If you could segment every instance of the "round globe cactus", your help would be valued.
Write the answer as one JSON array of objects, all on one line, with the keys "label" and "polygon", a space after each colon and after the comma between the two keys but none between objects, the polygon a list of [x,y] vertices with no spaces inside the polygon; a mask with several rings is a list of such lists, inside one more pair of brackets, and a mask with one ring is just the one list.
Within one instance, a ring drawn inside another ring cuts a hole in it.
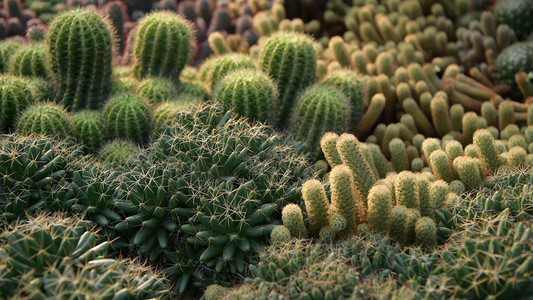
[{"label": "round globe cactus", "polygon": [[63,139],[73,137],[75,131],[72,122],[71,118],[67,111],[62,106],[52,103],[48,103],[39,103],[29,106],[26,110],[22,112],[17,124],[17,128],[18,132],[24,135],[37,134],[42,134]]},{"label": "round globe cactus", "polygon": [[75,113],[72,117],[77,139],[86,147],[89,152],[93,152],[99,149],[106,139],[106,134],[103,119],[102,113],[99,111],[95,111],[86,110]]},{"label": "round globe cactus", "polygon": [[35,102],[35,98],[31,90],[25,82],[24,80],[14,77],[8,76],[0,77],[0,131],[6,132],[13,129],[14,124],[20,113],[22,111],[29,105]]},{"label": "round globe cactus", "polygon": [[118,138],[127,139],[135,142],[139,144],[143,144],[149,139],[149,135],[151,131],[151,121],[152,115],[151,108],[147,101],[137,95],[127,94],[115,96],[107,102],[103,110],[104,125],[110,139]]}]

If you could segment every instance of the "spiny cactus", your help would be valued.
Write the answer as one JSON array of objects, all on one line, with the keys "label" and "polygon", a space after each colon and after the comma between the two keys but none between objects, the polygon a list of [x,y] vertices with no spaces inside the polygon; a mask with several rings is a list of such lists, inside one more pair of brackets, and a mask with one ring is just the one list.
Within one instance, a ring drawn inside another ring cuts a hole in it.
[{"label": "spiny cactus", "polygon": [[252,69],[239,69],[224,76],[218,82],[213,93],[213,98],[221,103],[227,110],[231,109],[241,115],[246,117],[252,121],[254,120],[262,122],[266,122],[273,125],[277,124],[279,115],[278,106],[278,99],[279,93],[277,89],[277,85],[265,74],[259,71]]},{"label": "spiny cactus", "polygon": [[311,40],[308,36],[298,33],[279,32],[269,37],[261,51],[260,65],[262,70],[275,80],[278,85],[280,96],[280,115],[279,126],[283,127],[290,116],[290,112],[292,108],[298,92],[313,82],[315,77],[316,59],[316,55]]},{"label": "spiny cactus", "polygon": [[400,171],[409,170],[409,164],[406,150],[404,142],[398,138],[393,138],[388,145],[390,152],[391,156],[391,160],[393,164],[396,171]]},{"label": "spiny cactus", "polygon": [[367,218],[369,226],[372,230],[382,233],[388,233],[391,222],[391,212],[393,204],[392,195],[390,190],[387,186],[383,185],[376,185],[369,191],[368,200],[368,211]]},{"label": "spiny cactus", "polygon": [[391,213],[390,230],[391,236],[395,239],[400,242],[405,242],[405,237],[404,228],[406,227],[408,216],[408,210],[405,206],[401,205],[396,205],[392,207]]},{"label": "spiny cactus", "polygon": [[102,162],[119,165],[125,164],[128,160],[132,158],[134,154],[138,152],[138,146],[132,142],[127,140],[114,140],[102,145],[102,146],[99,152],[99,157]]},{"label": "spiny cactus", "polygon": [[434,204],[435,205],[435,209],[440,209],[446,206],[446,197],[449,191],[449,186],[445,181],[441,180],[437,180],[433,182],[432,182],[430,186],[430,194],[431,200]]},{"label": "spiny cactus", "polygon": [[20,48],[10,56],[8,69],[11,74],[19,76],[31,76],[47,78],[49,74],[49,69],[47,59],[47,50],[46,45],[39,43],[32,44]]},{"label": "spiny cactus", "polygon": [[8,70],[10,56],[14,53],[17,52],[15,51],[24,45],[18,41],[9,39],[11,40],[9,40],[4,41],[0,42],[0,71],[4,72]]},{"label": "spiny cactus", "polygon": [[339,234],[342,236],[348,235],[354,232],[358,221],[359,209],[357,205],[355,190],[353,188],[354,184],[351,169],[345,165],[338,165],[332,169],[329,177],[331,193],[331,197],[330,214],[337,214],[343,217],[346,223],[346,228]]},{"label": "spiny cactus", "polygon": [[394,186],[395,190],[396,202],[397,205],[403,205],[409,208],[413,208],[420,209],[420,201],[418,192],[418,188],[417,184],[416,179],[413,173],[409,171],[403,171],[398,174],[395,178]]},{"label": "spiny cactus", "polygon": [[129,94],[125,94],[116,96],[109,100],[104,107],[103,113],[104,125],[107,131],[108,137],[111,139],[117,138],[128,139],[137,143],[142,144],[148,140],[151,129],[151,121],[152,115],[150,105],[143,99],[138,96]]},{"label": "spiny cactus", "polygon": [[182,17],[172,12],[161,11],[159,12],[154,12],[145,16],[140,20],[134,41],[134,73],[139,78],[143,78],[147,76],[178,77],[188,61],[191,54],[191,41],[194,37],[188,21]]},{"label": "spiny cactus", "polygon": [[442,179],[447,182],[452,182],[455,178],[450,160],[445,151],[440,149],[439,149],[432,152],[429,158],[430,166],[436,179]]},{"label": "spiny cactus", "polygon": [[360,119],[361,119],[364,112],[363,99],[363,81],[358,74],[352,71],[342,69],[334,72],[328,73],[324,78],[321,83],[324,84],[330,84],[335,86],[338,88],[349,98],[351,106],[351,118],[350,129],[356,126]]},{"label": "spiny cactus", "polygon": [[302,186],[302,197],[304,200],[305,205],[308,216],[309,228],[311,235],[317,236],[321,229],[328,225],[328,210],[329,204],[326,195],[324,187],[319,181],[315,180],[307,180]]},{"label": "spiny cactus", "polygon": [[63,13],[56,17],[50,27],[47,39],[47,44],[49,49],[50,65],[53,77],[57,84],[57,92],[56,101],[72,111],[80,110],[85,108],[96,109],[102,106],[110,90],[113,37],[106,19],[94,11],[77,9]]},{"label": "spiny cactus", "polygon": [[75,131],[73,126],[71,117],[63,107],[53,103],[37,103],[30,106],[23,111],[20,116],[16,125],[17,131],[21,134],[25,135],[36,134],[42,134],[54,137],[65,139],[72,137],[74,137]]},{"label": "spiny cactus", "polygon": [[202,82],[209,91],[214,91],[219,81],[224,78],[227,74],[240,69],[254,69],[255,65],[250,57],[241,53],[229,53],[224,55],[210,58],[204,61],[200,67],[199,72],[199,77]]},{"label": "spiny cactus", "polygon": [[176,100],[174,101],[168,101],[164,102],[157,106],[154,110],[152,121],[153,135],[154,137],[161,133],[172,124],[179,112],[189,103]]},{"label": "spiny cactus", "polygon": [[320,143],[321,149],[328,163],[332,168],[342,163],[341,157],[340,157],[336,147],[337,142],[339,135],[333,132],[327,132],[321,137]]},{"label": "spiny cactus", "polygon": [[138,86],[136,92],[138,95],[154,104],[162,102],[166,100],[174,100],[177,96],[178,92],[176,87],[174,83],[166,78],[160,77],[149,77],[141,81]]},{"label": "spiny cactus", "polygon": [[285,226],[281,225],[277,225],[272,229],[271,236],[270,234],[271,243],[284,243],[290,241],[291,237],[290,231]]},{"label": "spiny cactus", "polygon": [[415,242],[416,240],[416,226],[417,222],[421,217],[421,215],[419,210],[415,208],[407,208],[407,215],[406,222],[404,226],[404,240],[405,242],[410,244]]},{"label": "spiny cactus", "polygon": [[94,152],[99,150],[102,145],[106,140],[106,133],[104,125],[102,113],[98,111],[83,110],[76,113],[72,115],[72,118],[75,131],[76,138],[86,147],[89,152]]},{"label": "spiny cactus", "polygon": [[495,172],[502,163],[498,150],[496,148],[493,137],[487,129],[481,129],[476,131],[474,135],[473,142],[480,156],[481,161],[483,166],[484,173],[488,173]]},{"label": "spiny cactus", "polygon": [[152,297],[162,297],[170,292],[163,287],[167,282],[165,278],[137,262],[120,259],[107,259],[106,256],[111,242],[103,241],[94,229],[89,229],[89,222],[72,218],[66,218],[60,215],[54,216],[40,215],[12,226],[2,234],[3,242],[0,247],[6,267],[0,275],[0,291],[5,296],[37,298],[69,298],[82,294],[89,297],[114,297],[118,296],[139,298]]},{"label": "spiny cactus", "polygon": [[432,218],[424,217],[420,217],[416,222],[415,229],[416,239],[416,243],[427,249],[432,249],[435,247],[437,240],[437,228],[435,223]]},{"label": "spiny cactus", "polygon": [[301,208],[295,204],[287,204],[282,211],[282,220],[283,224],[289,229],[291,236],[298,238],[307,238],[307,231],[303,220],[303,216]]},{"label": "spiny cactus", "polygon": [[473,158],[466,156],[459,156],[453,160],[453,167],[459,178],[464,184],[465,188],[469,190],[480,186],[483,174],[480,174],[475,158]]},{"label": "spiny cactus", "polygon": [[36,100],[31,90],[23,80],[15,77],[4,76],[0,78],[0,130],[3,132],[7,132],[14,129],[15,122],[19,117],[20,113]]},{"label": "spiny cactus", "polygon": [[337,87],[326,85],[316,85],[307,89],[297,98],[294,109],[294,114],[291,120],[290,131],[296,139],[305,143],[309,149],[312,157],[315,158],[320,154],[320,140],[325,133],[329,131],[339,133],[343,132],[349,127],[351,115],[351,108],[350,103],[346,96]]}]

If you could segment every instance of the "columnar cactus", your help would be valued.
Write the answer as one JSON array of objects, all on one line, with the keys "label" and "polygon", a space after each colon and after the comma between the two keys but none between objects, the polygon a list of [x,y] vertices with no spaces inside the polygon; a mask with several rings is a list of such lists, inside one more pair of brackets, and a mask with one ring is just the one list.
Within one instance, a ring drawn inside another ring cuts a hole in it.
[{"label": "columnar cactus", "polygon": [[416,222],[415,229],[416,239],[416,243],[421,245],[424,248],[428,249],[432,249],[435,247],[437,240],[437,228],[435,222],[431,218],[425,217],[420,217]]},{"label": "columnar cactus", "polygon": [[4,76],[0,78],[0,131],[5,132],[12,130],[19,115],[24,109],[36,100],[30,89],[23,80],[15,77],[8,77]]},{"label": "columnar cactus", "polygon": [[57,84],[57,92],[56,101],[72,111],[80,110],[85,108],[96,109],[102,106],[110,90],[113,37],[106,19],[94,11],[77,9],[58,15],[50,27],[47,39],[47,44],[49,49],[50,65],[53,77]]},{"label": "columnar cactus", "polygon": [[46,45],[39,43],[22,47],[12,54],[9,61],[9,65],[8,69],[11,74],[19,76],[31,76],[47,78],[49,73],[47,61],[47,50]]},{"label": "columnar cactus", "polygon": [[345,165],[338,165],[332,169],[329,177],[331,193],[331,197],[330,214],[340,214],[346,221],[346,228],[339,234],[343,236],[348,235],[354,232],[358,221],[358,216],[359,214],[357,204],[355,191],[354,189],[353,176],[350,168]]},{"label": "columnar cactus", "polygon": [[213,98],[221,103],[227,110],[231,109],[240,115],[246,117],[251,121],[256,120],[262,122],[266,122],[273,125],[277,124],[278,113],[278,97],[279,95],[276,84],[264,73],[251,69],[241,69],[230,73],[225,76],[217,83],[213,94]]},{"label": "columnar cactus", "polygon": [[339,89],[333,86],[325,85],[316,85],[307,89],[298,97],[290,127],[290,132],[294,135],[296,139],[303,142],[309,147],[312,157],[316,158],[320,153],[320,140],[325,132],[330,131],[340,133],[348,129],[350,123],[351,111],[351,107],[348,99]]},{"label": "columnar cactus", "polygon": [[430,188],[430,194],[431,200],[434,204],[435,205],[435,209],[439,209],[443,208],[446,204],[446,197],[449,191],[449,186],[445,181],[441,180],[437,180],[433,182],[432,181]]},{"label": "columnar cactus", "polygon": [[406,227],[408,216],[408,210],[405,206],[401,205],[396,205],[392,207],[391,213],[390,230],[391,236],[400,242],[405,242],[405,233],[404,228]]},{"label": "columnar cactus", "polygon": [[98,111],[83,110],[72,115],[73,124],[75,129],[75,133],[77,138],[87,149],[90,152],[98,151],[106,139],[105,127],[104,126],[102,113]]},{"label": "columnar cactus", "polygon": [[478,187],[481,185],[482,175],[484,174],[480,174],[477,164],[476,159],[471,157],[465,156],[459,156],[453,160],[453,165],[454,169],[462,183],[464,184],[466,189],[470,190]]},{"label": "columnar cactus", "polygon": [[337,150],[336,146],[339,135],[333,132],[326,132],[321,139],[320,143],[321,149],[328,163],[332,168],[338,165],[342,164],[342,161]]},{"label": "columnar cactus", "polygon": [[417,183],[419,197],[420,203],[420,212],[422,216],[426,216],[432,218],[434,217],[435,205],[431,196],[430,192],[431,184],[428,178],[421,173],[419,174],[415,174],[415,178]]},{"label": "columnar cactus", "polygon": [[453,172],[451,163],[445,151],[440,149],[432,152],[429,158],[431,168],[436,179],[442,179],[448,182],[452,182],[455,178]]},{"label": "columnar cactus", "polygon": [[485,173],[495,172],[502,163],[499,153],[495,145],[494,138],[488,130],[484,129],[481,129],[475,132],[473,140],[473,144],[475,145],[480,157],[483,167]]},{"label": "columnar cactus", "polygon": [[281,116],[279,122],[280,126],[284,126],[290,114],[295,99],[298,92],[307,86],[313,83],[315,78],[316,60],[316,56],[311,39],[307,36],[299,33],[290,32],[279,32],[270,37],[262,49],[260,61],[261,69],[276,81],[278,85],[280,96],[280,106]]},{"label": "columnar cactus", "polygon": [[139,22],[134,48],[134,73],[139,78],[143,78],[147,76],[178,77],[188,61],[191,54],[191,41],[194,37],[188,21],[177,14],[166,11],[160,11],[149,14],[142,18]]},{"label": "columnar cactus", "polygon": [[290,232],[291,236],[298,238],[307,238],[307,233],[306,228],[303,219],[303,214],[301,209],[298,205],[294,204],[288,204],[283,208],[282,213],[282,220],[283,224],[287,227]]},{"label": "columnar cactus", "polygon": [[104,123],[109,138],[112,139],[117,138],[128,139],[137,143],[142,144],[148,140],[151,129],[151,109],[148,103],[142,98],[138,96],[129,94],[125,94],[123,95],[119,95],[109,100],[106,104],[103,111]]},{"label": "columnar cactus", "polygon": [[415,176],[412,172],[408,171],[403,171],[396,176],[394,185],[395,189],[396,203],[398,205],[403,205],[409,208],[413,208],[420,209],[420,202],[417,183]]},{"label": "columnar cactus", "polygon": [[329,205],[325,190],[323,185],[317,180],[312,179],[305,182],[302,186],[302,197],[304,200],[305,205],[308,216],[309,225],[309,229],[312,236],[318,236],[318,235],[322,228],[328,226],[328,209]]},{"label": "columnar cactus", "polygon": [[391,160],[393,164],[396,171],[400,171],[409,170],[409,163],[405,146],[404,142],[398,138],[393,138],[388,145],[391,155]]},{"label": "columnar cactus", "polygon": [[367,217],[368,223],[370,228],[377,232],[384,233],[384,234],[388,233],[391,220],[391,212],[393,203],[390,189],[384,185],[374,185],[369,192],[368,199],[368,210]]},{"label": "columnar cactus", "polygon": [[38,103],[28,107],[25,111],[23,111],[16,125],[18,132],[25,135],[36,134],[42,134],[65,139],[74,136],[75,131],[72,122],[71,118],[67,111],[62,107],[53,103]]}]

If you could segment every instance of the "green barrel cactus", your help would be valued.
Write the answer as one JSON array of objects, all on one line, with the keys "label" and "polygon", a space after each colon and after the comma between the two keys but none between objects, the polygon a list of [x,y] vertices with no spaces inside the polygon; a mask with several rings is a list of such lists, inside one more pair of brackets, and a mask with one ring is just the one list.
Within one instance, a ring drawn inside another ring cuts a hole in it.
[{"label": "green barrel cactus", "polygon": [[239,69],[254,69],[255,65],[252,59],[247,55],[240,53],[229,53],[224,55],[210,58],[204,61],[200,67],[199,72],[199,78],[210,92],[214,91],[218,82],[228,74]]},{"label": "green barrel cactus", "polygon": [[175,119],[179,112],[181,112],[186,104],[179,101],[166,101],[157,106],[154,110],[152,121],[153,135],[154,137],[161,133],[170,126]]},{"label": "green barrel cactus", "polygon": [[500,24],[507,24],[516,32],[518,39],[526,39],[532,31],[531,27],[533,26],[532,19],[533,21],[533,7],[531,1],[527,0],[498,0],[492,8],[492,10],[496,22]]},{"label": "green barrel cactus", "polygon": [[278,126],[283,127],[288,119],[298,92],[314,82],[316,65],[316,56],[311,38],[301,33],[289,32],[278,32],[269,37],[261,51],[260,66],[262,70],[275,80],[278,85],[280,96],[280,110],[281,114]]},{"label": "green barrel cactus", "polygon": [[19,76],[38,77],[47,78],[49,74],[49,69],[47,59],[47,49],[46,45],[39,43],[32,44],[20,48],[12,54],[9,61],[8,70],[11,74]]},{"label": "green barrel cactus", "polygon": [[229,73],[219,80],[213,93],[213,99],[221,103],[225,109],[234,111],[240,115],[246,117],[252,121],[266,122],[273,125],[277,125],[278,113],[278,101],[279,93],[276,84],[265,74],[260,71],[252,69],[240,69],[233,72]]},{"label": "green barrel cactus", "polygon": [[282,220],[283,224],[287,227],[290,232],[291,236],[298,238],[307,238],[307,233],[303,218],[303,214],[301,209],[298,205],[294,204],[287,204],[282,211]]},{"label": "green barrel cactus", "polygon": [[23,110],[28,106],[36,101],[31,89],[28,86],[24,80],[15,77],[7,76],[2,76],[0,79],[0,131],[7,132],[13,130],[16,121]]},{"label": "green barrel cactus", "polygon": [[101,148],[99,152],[99,157],[102,162],[119,165],[123,165],[131,159],[133,155],[139,151],[139,147],[134,143],[127,140],[123,140],[117,139],[104,144]]},{"label": "green barrel cactus", "polygon": [[77,9],[63,13],[56,17],[50,27],[47,39],[52,74],[57,86],[56,102],[60,103],[72,112],[83,109],[96,109],[102,106],[109,93],[111,82],[111,71],[113,39],[108,21],[95,11]]},{"label": "green barrel cactus", "polygon": [[177,89],[175,85],[172,81],[165,78],[159,77],[149,77],[141,81],[138,86],[136,92],[138,95],[147,100],[151,103],[154,104],[162,102],[166,100],[172,100],[176,98],[178,94]]},{"label": "green barrel cactus", "polygon": [[148,140],[151,129],[151,124],[152,114],[150,106],[147,101],[140,97],[132,94],[125,94],[116,96],[109,100],[106,104],[103,111],[104,123],[109,138],[112,139],[119,138],[124,139],[128,139],[137,143],[142,144]]},{"label": "green barrel cactus", "polygon": [[56,104],[46,102],[48,103],[37,103],[28,107],[21,113],[16,126],[18,132],[23,135],[38,134],[42,134],[54,137],[65,139],[75,136],[75,130],[73,126],[71,117],[67,111],[63,107]]},{"label": "green barrel cactus", "polygon": [[372,187],[369,192],[368,197],[368,209],[367,218],[369,227],[376,232],[384,233],[385,234],[389,232],[389,228],[391,224],[391,213],[393,204],[391,191],[386,185],[377,184]]},{"label": "green barrel cactus", "polygon": [[13,39],[11,39],[0,42],[0,71],[5,73],[8,69],[10,56],[14,53],[21,47],[23,47],[22,43],[18,41]]},{"label": "green barrel cactus", "polygon": [[515,74],[520,71],[527,73],[533,71],[533,47],[529,43],[524,42],[520,43],[516,43],[504,49],[497,57],[495,63],[495,74],[497,78],[504,83],[511,84],[515,84]]},{"label": "green barrel cactus", "polygon": [[178,78],[181,72],[185,66],[191,55],[191,42],[193,38],[193,34],[189,22],[184,18],[177,14],[166,11],[160,11],[148,14],[140,20],[134,42],[134,72],[137,78],[142,78],[149,76],[174,77]]},{"label": "green barrel cactus", "polygon": [[309,149],[313,158],[317,158],[320,153],[320,140],[325,133],[329,131],[338,133],[342,133],[348,129],[351,118],[351,106],[349,101],[342,91],[333,86],[325,85],[315,85],[305,90],[297,99],[294,109],[294,113],[290,123],[290,131],[296,139],[305,143]]},{"label": "green barrel cactus", "polygon": [[309,229],[312,236],[318,236],[322,228],[326,227],[328,224],[328,209],[329,205],[325,190],[323,185],[317,180],[313,179],[305,182],[302,186],[302,197],[304,201],[308,217]]},{"label": "green barrel cactus", "polygon": [[85,146],[88,152],[94,152],[99,150],[102,145],[106,140],[106,131],[104,125],[102,112],[98,111],[84,110],[73,114],[72,118],[76,136],[79,141]]},{"label": "green barrel cactus", "polygon": [[[346,224],[345,229],[340,232],[340,236],[346,236],[352,234],[355,230],[358,223],[358,211],[354,187],[352,171],[345,165],[338,165],[332,169],[329,177],[331,196],[330,214],[336,214],[342,216],[344,219]],[[330,221],[330,226],[332,226]]]},{"label": "green barrel cactus", "polygon": [[363,87],[363,78],[355,72],[349,70],[341,69],[327,74],[324,78],[321,83],[334,85],[342,91],[349,98],[351,106],[351,116],[350,129],[356,126],[362,117],[364,110],[363,98],[364,94]]}]

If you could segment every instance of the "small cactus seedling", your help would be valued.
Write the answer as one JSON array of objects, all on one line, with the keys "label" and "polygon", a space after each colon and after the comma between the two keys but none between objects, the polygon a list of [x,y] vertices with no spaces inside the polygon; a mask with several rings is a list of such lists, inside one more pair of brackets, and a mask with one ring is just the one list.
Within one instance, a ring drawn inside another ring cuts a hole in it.
[{"label": "small cactus seedling", "polygon": [[142,18],[139,22],[136,36],[134,40],[134,73],[139,78],[143,78],[147,76],[179,77],[191,54],[191,42],[193,34],[188,21],[177,14],[166,11],[162,11],[149,14]]},{"label": "small cactus seedling", "polygon": [[53,77],[57,84],[58,89],[56,97],[56,102],[60,103],[71,111],[75,111],[87,108],[96,109],[102,106],[110,90],[113,37],[106,19],[94,11],[75,9],[59,15],[50,26],[47,43],[49,49],[50,65]]},{"label": "small cactus seedling", "polygon": [[66,138],[73,137],[75,132],[70,115],[68,113],[63,107],[53,103],[38,103],[28,107],[21,115],[17,123],[17,131],[24,135],[41,134],[66,139]]},{"label": "small cactus seedling", "polygon": [[290,232],[291,236],[298,238],[307,238],[307,233],[306,228],[303,219],[303,214],[301,209],[298,205],[294,204],[288,204],[283,208],[282,213],[282,220],[283,224],[287,227]]},{"label": "small cactus seedling", "polygon": [[329,205],[325,190],[323,185],[317,180],[312,179],[305,182],[302,187],[302,196],[305,204],[309,222],[309,228],[311,235],[316,236],[320,233],[322,229],[328,225],[328,209]]}]

